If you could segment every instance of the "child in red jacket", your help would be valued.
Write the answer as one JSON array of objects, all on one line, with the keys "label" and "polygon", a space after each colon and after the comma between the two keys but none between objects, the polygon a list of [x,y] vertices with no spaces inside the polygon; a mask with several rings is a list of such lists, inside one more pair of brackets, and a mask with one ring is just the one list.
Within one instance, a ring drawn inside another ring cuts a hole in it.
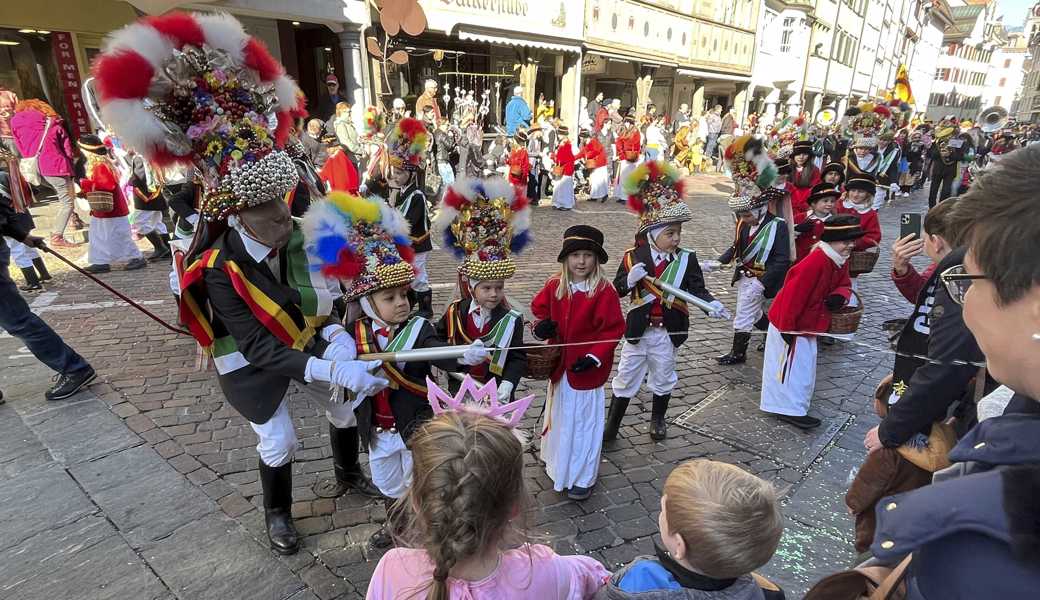
[{"label": "child in red jacket", "polygon": [[96,135],[87,134],[78,141],[78,146],[86,161],[86,177],[80,181],[80,195],[84,196],[90,192],[110,192],[113,199],[112,209],[103,212],[90,210],[91,222],[88,246],[88,265],[85,270],[92,273],[105,273],[111,271],[111,262],[126,262],[125,270],[142,269],[146,264],[142,254],[133,241],[128,218],[129,209],[118,175],[110,159],[110,150]]},{"label": "child in red jacket", "polygon": [[[863,236],[857,240],[853,251],[878,251],[882,236],[877,211],[873,208],[876,186],[874,176],[868,173],[859,173],[849,179],[845,185],[845,198],[838,203],[836,210],[838,214],[851,214],[859,217]],[[852,277],[852,287],[854,291],[858,290],[857,277]],[[850,301],[850,305],[856,306],[858,302],[854,296]]]},{"label": "child in red jacket", "polygon": [[763,366],[760,409],[802,429],[811,429],[822,424],[819,419],[807,415],[815,385],[817,346],[817,334],[828,332],[832,312],[848,303],[851,292],[847,261],[856,240],[865,235],[856,215],[836,215],[825,223],[820,242],[807,257],[789,270],[784,283],[769,312],[769,324]]},{"label": "child in red jacket", "polygon": [[794,215],[795,224],[794,229],[797,235],[795,243],[796,249],[795,263],[804,259],[820,240],[822,235],[825,223],[834,215],[836,200],[841,196],[841,192],[835,187],[825,182],[814,186],[808,199],[809,209]]},{"label": "child in red jacket", "polygon": [[536,320],[534,335],[555,344],[577,344],[563,346],[559,363],[551,376],[541,443],[542,459],[556,491],[566,491],[571,500],[587,500],[597,477],[604,429],[605,392],[604,386],[610,373],[618,340],[623,336],[625,325],[618,294],[603,273],[602,266],[608,260],[601,231],[588,225],[574,225],[565,231],[562,249],[558,257],[561,267],[560,273],[550,278],[532,300],[532,312]]},{"label": "child in red jacket", "polygon": [[553,183],[552,208],[565,211],[572,210],[575,204],[574,183],[574,174],[576,157],[569,136],[569,127],[561,125],[556,129],[559,136],[559,146],[552,152],[552,157],[559,170],[559,176]]},{"label": "child in red jacket", "polygon": [[609,169],[607,165],[607,154],[603,145],[596,136],[590,134],[586,131],[582,131],[579,136],[579,140],[584,142],[576,159],[584,159],[586,168],[590,171],[589,178],[589,201],[604,203],[609,193]]},{"label": "child in red jacket", "polygon": [[803,213],[808,209],[807,200],[813,187],[821,182],[821,172],[813,163],[813,157],[812,142],[805,140],[795,142],[790,160],[791,172],[787,182],[788,189],[791,194],[791,200],[794,214]]}]

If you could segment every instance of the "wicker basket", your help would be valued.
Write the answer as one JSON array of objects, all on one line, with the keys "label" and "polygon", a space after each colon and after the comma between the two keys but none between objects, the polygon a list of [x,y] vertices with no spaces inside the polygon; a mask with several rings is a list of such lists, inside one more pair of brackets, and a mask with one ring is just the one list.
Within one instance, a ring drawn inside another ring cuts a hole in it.
[{"label": "wicker basket", "polygon": [[548,380],[556,368],[561,356],[561,348],[558,346],[542,346],[544,347],[530,348],[526,350],[527,364],[527,368],[525,378],[537,380]]},{"label": "wicker basket", "polygon": [[852,307],[846,306],[832,312],[828,333],[839,335],[855,333],[859,326],[864,310],[862,300],[856,291],[852,291],[852,295],[857,299],[857,307]]},{"label": "wicker basket", "polygon": [[113,209],[114,203],[113,193],[104,191],[92,191],[86,193],[86,198],[91,210],[95,212],[109,212]]},{"label": "wicker basket", "polygon": [[624,155],[624,159],[629,162],[636,162],[640,156],[640,151],[635,151],[627,150],[623,153]]},{"label": "wicker basket", "polygon": [[849,273],[850,277],[855,277],[859,275],[872,272],[878,260],[880,252],[876,246],[866,250],[852,252],[849,259]]}]

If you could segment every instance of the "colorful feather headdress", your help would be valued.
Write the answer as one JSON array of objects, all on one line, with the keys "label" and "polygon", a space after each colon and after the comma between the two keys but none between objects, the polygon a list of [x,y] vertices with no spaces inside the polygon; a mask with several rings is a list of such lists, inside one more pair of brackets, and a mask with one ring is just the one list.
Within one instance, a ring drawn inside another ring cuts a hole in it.
[{"label": "colorful feather headdress", "polygon": [[768,141],[769,151],[775,158],[788,158],[792,153],[796,142],[809,140],[809,122],[803,114],[796,117],[788,117],[776,126],[769,132]]},{"label": "colorful feather headdress", "polygon": [[460,274],[472,281],[500,280],[512,277],[517,270],[513,255],[521,252],[530,243],[530,206],[523,190],[498,177],[483,179],[460,179],[446,191],[440,213],[434,227],[442,231],[444,247],[463,261],[459,268]]},{"label": "colorful feather headdress", "polygon": [[731,143],[725,147],[723,155],[726,167],[736,187],[735,195],[754,197],[759,195],[765,189],[771,186],[778,176],[776,166],[764,147],[763,140],[757,137],[749,135],[745,135],[733,139]]},{"label": "colorful feather headdress", "polygon": [[351,281],[351,285],[346,294],[346,300],[353,300],[376,291],[409,284],[414,278],[414,253],[408,236],[409,226],[401,213],[376,197],[364,198],[346,193],[334,191],[312,205],[303,218],[304,245],[312,270],[320,271],[325,277]]},{"label": "colorful feather headdress", "polygon": [[410,170],[418,170],[427,151],[428,133],[422,122],[413,118],[402,118],[395,124],[394,128],[386,140],[390,165]]},{"label": "colorful feather headdress", "polygon": [[248,35],[237,20],[226,14],[172,13],[164,16],[146,17],[111,34],[93,65],[102,118],[127,145],[137,150],[158,167],[187,163],[197,167],[207,191],[201,213],[207,220],[222,220],[244,208],[281,198],[297,185],[298,175],[290,158],[281,150],[303,95],[260,41]]},{"label": "colorful feather headdress", "polygon": [[894,100],[889,103],[863,102],[854,107],[848,108],[842,121],[843,128],[847,137],[853,140],[852,147],[861,146],[872,147],[877,146],[878,135],[883,132],[892,131],[897,127],[899,120],[899,114],[910,110],[910,106],[898,100]]},{"label": "colorful feather headdress", "polygon": [[371,139],[377,134],[382,132],[385,127],[385,119],[375,106],[368,106],[364,114],[363,133],[363,137]]},{"label": "colorful feather headdress", "polygon": [[628,207],[639,216],[638,233],[643,233],[655,227],[668,224],[685,222],[692,219],[692,214],[683,197],[684,185],[680,172],[667,161],[654,161],[640,164],[624,179],[623,189],[628,199]]}]

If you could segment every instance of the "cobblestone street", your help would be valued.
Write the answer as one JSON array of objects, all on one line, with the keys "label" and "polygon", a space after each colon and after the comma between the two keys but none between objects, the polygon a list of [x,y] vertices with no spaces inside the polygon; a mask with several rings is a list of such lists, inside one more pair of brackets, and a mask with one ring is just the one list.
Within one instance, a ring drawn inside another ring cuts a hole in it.
[{"label": "cobblestone street", "polygon": [[[317,499],[310,486],[333,472],[325,416],[302,397],[291,404],[301,446],[296,453],[293,512],[305,540],[300,554],[280,558],[267,549],[257,469],[256,440],[246,421],[224,402],[213,371],[199,371],[194,340],[168,332],[77,273],[63,272],[41,293],[29,298],[35,310],[98,369],[98,382],[69,401],[49,404],[42,398],[53,374],[7,334],[0,336],[1,386],[8,403],[0,408],[0,522],[0,599],[103,598],[325,599],[362,597],[379,556],[365,545],[385,515],[383,504],[350,494],[335,500]],[[779,551],[764,573],[783,585],[789,598],[801,598],[810,582],[854,563],[852,523],[842,502],[850,473],[863,459],[863,435],[876,422],[869,399],[876,383],[891,367],[893,358],[881,322],[906,315],[911,309],[889,280],[889,246],[898,232],[899,213],[925,211],[924,198],[917,196],[882,209],[882,255],[875,272],[860,278],[866,313],[854,341],[821,347],[816,392],[811,412],[825,423],[808,434],[758,412],[762,355],[753,339],[747,365],[721,368],[713,358],[729,350],[732,324],[692,316],[690,340],[679,350],[679,382],[669,412],[669,439],[655,444],[648,436],[650,395],[644,391],[632,402],[618,441],[604,447],[599,480],[590,499],[578,504],[553,491],[533,444],[528,453],[527,482],[536,502],[529,515],[531,538],[550,543],[560,552],[590,554],[612,569],[653,550],[661,488],[672,467],[682,461],[701,456],[734,463],[774,483],[785,499],[786,531]],[[534,247],[519,260],[519,274],[506,285],[509,295],[524,306],[554,270],[563,229],[584,222],[604,230],[611,261],[605,266],[612,277],[622,252],[629,246],[636,218],[619,205],[581,202],[573,213],[534,209]],[[703,175],[697,178],[693,221],[684,227],[682,242],[702,259],[715,258],[732,242],[733,224],[725,202],[731,186],[722,175]],[[168,285],[168,264],[160,263],[136,272],[115,271],[101,277],[168,321],[175,322],[175,306]],[[430,263],[437,309],[453,294],[454,261],[446,252],[434,251]],[[732,312],[736,300],[729,269],[706,276],[709,288]],[[518,391],[537,394],[523,427],[538,434],[546,382],[527,382]]]}]

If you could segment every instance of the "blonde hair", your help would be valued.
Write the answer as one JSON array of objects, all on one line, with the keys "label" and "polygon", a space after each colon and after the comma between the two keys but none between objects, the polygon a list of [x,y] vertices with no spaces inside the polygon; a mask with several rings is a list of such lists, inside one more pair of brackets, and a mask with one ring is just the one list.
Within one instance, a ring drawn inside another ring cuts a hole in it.
[{"label": "blonde hair", "polygon": [[[571,295],[570,286],[571,280],[565,255],[559,274],[555,276],[559,281],[555,295],[558,300]],[[588,285],[588,293],[589,297],[594,296],[603,286],[606,282],[603,271],[603,267],[597,260],[595,267],[591,274],[587,277],[586,281]]]},{"label": "blonde hair", "polygon": [[666,518],[669,530],[682,536],[688,553],[682,558],[698,572],[713,578],[726,579],[745,575],[766,564],[775,552],[783,530],[783,519],[773,485],[732,465],[704,459],[698,459],[680,464],[667,478],[664,489]]},{"label": "blonde hair", "polygon": [[493,419],[471,414],[447,412],[424,424],[411,440],[413,459],[413,483],[402,503],[412,509],[411,523],[404,528],[416,538],[408,541],[412,547],[423,547],[435,567],[427,598],[431,600],[449,600],[447,579],[453,567],[463,561],[492,549],[513,545],[524,539],[522,529],[515,526],[514,520],[519,519],[529,502],[523,477],[523,447],[512,431]]},{"label": "blonde hair", "polygon": [[338,118],[344,114],[349,114],[351,107],[347,102],[340,101],[335,106],[335,113]]}]

